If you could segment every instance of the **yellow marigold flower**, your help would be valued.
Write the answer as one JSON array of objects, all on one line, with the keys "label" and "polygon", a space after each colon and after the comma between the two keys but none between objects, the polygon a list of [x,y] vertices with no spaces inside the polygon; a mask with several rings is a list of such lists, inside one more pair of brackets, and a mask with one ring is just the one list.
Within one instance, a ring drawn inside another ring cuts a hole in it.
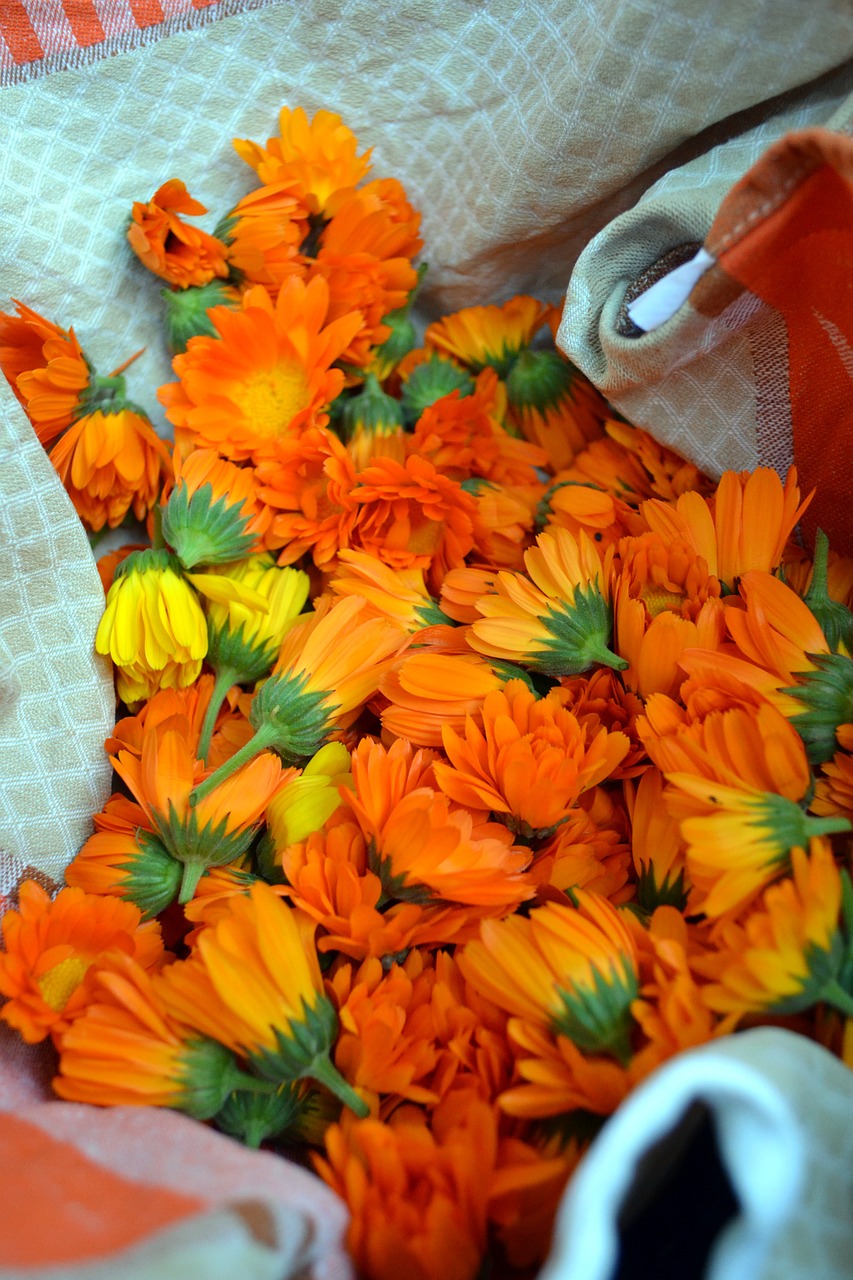
[{"label": "yellow marigold flower", "polygon": [[502,570],[495,579],[494,592],[482,597],[476,605],[482,617],[471,625],[470,645],[481,653],[523,664],[553,676],[576,674],[598,663],[621,670],[628,664],[605,647],[611,631],[609,556],[603,562],[593,542],[582,533],[577,540],[565,530],[557,528],[541,533],[535,546],[524,553],[527,576]]},{"label": "yellow marigold flower", "polygon": [[510,680],[502,690],[487,694],[482,707],[482,728],[468,716],[463,739],[445,724],[442,742],[452,767],[438,762],[433,767],[438,786],[457,803],[505,816],[510,829],[526,838],[547,838],[569,816],[581,794],[611,775],[631,747],[626,735],[601,728],[591,734],[566,707],[571,695],[557,688],[539,699],[522,680]]},{"label": "yellow marigold flower", "polygon": [[31,421],[40,441],[46,444],[72,423],[80,412],[92,378],[92,371],[72,328],[67,331],[15,300],[16,315],[0,314],[0,368]]},{"label": "yellow marigold flower", "polygon": [[62,1038],[59,1073],[52,1082],[55,1092],[66,1100],[104,1106],[137,1105],[163,1106],[178,1109],[202,1121],[218,1113],[232,1091],[243,1088],[268,1089],[264,1082],[245,1075],[237,1067],[229,1050],[211,1040],[197,1036],[166,1013],[156,996],[151,978],[140,965],[121,953],[95,972],[86,1009]]},{"label": "yellow marigold flower", "polygon": [[629,929],[609,901],[581,889],[575,891],[578,907],[549,903],[532,910],[527,919],[517,914],[500,921],[483,921],[480,940],[468,943],[458,958],[463,975],[478,991],[515,1018],[541,1031],[567,1037],[584,1053],[613,1055],[623,1065],[631,1058],[631,1005],[638,995],[638,971],[636,949]]},{"label": "yellow marigold flower", "polygon": [[80,416],[50,450],[50,458],[79,516],[91,530],[98,531],[105,526],[116,528],[131,510],[138,521],[143,521],[159,497],[163,473],[170,467],[168,451],[145,416],[129,406],[114,400],[113,405]]},{"label": "yellow marigold flower", "polygon": [[[717,980],[703,989],[704,999],[713,1011],[726,1015],[723,1030],[729,1030],[745,1015],[755,1013],[791,1014],[803,1012],[821,1001],[836,1005],[847,1017],[853,1016],[853,994],[839,983],[842,965],[849,965],[852,916],[842,931],[839,919],[842,903],[842,881],[828,841],[817,839],[811,841],[808,856],[802,847],[791,851],[791,877],[766,889],[759,905],[741,922],[722,922],[714,937],[719,952],[708,969]],[[853,894],[847,881],[847,913],[853,909]]]},{"label": "yellow marigold flower", "polygon": [[0,1018],[16,1029],[27,1043],[37,1043],[49,1035],[61,1037],[88,1002],[84,981],[91,966],[115,951],[132,956],[147,969],[159,963],[164,952],[158,923],[141,924],[141,913],[133,904],[114,898],[86,894],[78,888],[64,888],[52,901],[46,891],[34,881],[24,881],[19,888],[17,909],[7,910],[1,923],[4,950],[0,953],[0,993],[7,999],[0,1009]]},{"label": "yellow marigold flower", "polygon": [[282,851],[295,843],[304,841],[312,833],[319,830],[341,804],[340,787],[350,787],[352,783],[350,754],[341,743],[333,742],[323,747],[310,759],[299,773],[278,789],[267,808],[266,817],[268,832],[279,861]]},{"label": "yellow marigold flower", "polygon": [[213,448],[235,461],[275,457],[277,443],[312,426],[324,426],[328,418],[326,410],[343,386],[344,373],[332,367],[361,324],[360,314],[347,314],[327,324],[328,287],[320,277],[306,284],[295,275],[284,282],[274,304],[264,287],[255,285],[244,294],[240,312],[217,306],[209,313],[218,337],[198,336],[172,363],[180,381],[160,387],[158,395],[176,429],[178,443]]},{"label": "yellow marigold flower", "polygon": [[234,146],[239,156],[255,170],[261,182],[267,185],[286,183],[298,194],[313,215],[325,214],[330,199],[339,189],[356,187],[369,170],[370,151],[357,155],[358,140],[339,116],[326,110],[318,110],[310,121],[301,107],[292,110],[284,105],[279,114],[279,136],[269,139],[265,147],[250,141],[235,139]]},{"label": "yellow marigold flower", "polygon": [[313,940],[313,927],[303,915],[287,906],[269,885],[257,880],[246,893],[229,898],[227,914],[200,932],[192,958],[169,966],[158,979],[156,991],[173,1017],[244,1056],[263,1077],[279,1084],[309,1078],[319,1081],[359,1115],[367,1115],[368,1108],[333,1067],[329,1057],[339,1027],[334,1007],[325,995]]},{"label": "yellow marigold flower", "polygon": [[148,698],[161,687],[181,687],[191,684],[198,677],[208,646],[207,627],[203,612],[193,589],[183,576],[176,560],[165,551],[151,549],[130,554],[118,567],[95,638],[95,646],[98,653],[110,656],[117,668],[118,696],[129,705]]},{"label": "yellow marigold flower", "polygon": [[741,576],[750,570],[774,571],[781,561],[785,546],[810,499],[801,503],[796,471],[791,467],[784,485],[773,468],[758,468],[751,472],[724,472],[713,498],[707,499],[694,490],[682,494],[673,505],[656,499],[643,503],[641,510],[651,529],[660,534],[667,543],[677,539],[687,541],[726,587],[732,590]]}]

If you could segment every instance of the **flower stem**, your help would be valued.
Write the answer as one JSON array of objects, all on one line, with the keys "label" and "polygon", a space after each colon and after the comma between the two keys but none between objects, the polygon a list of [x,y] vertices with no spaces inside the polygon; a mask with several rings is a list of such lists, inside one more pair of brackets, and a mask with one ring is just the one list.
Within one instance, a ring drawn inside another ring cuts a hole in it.
[{"label": "flower stem", "polygon": [[821,991],[821,1000],[832,1005],[849,1018],[853,1018],[853,996],[846,992],[837,980],[833,979]]},{"label": "flower stem", "polygon": [[202,760],[206,764],[212,736],[218,714],[226,695],[230,689],[237,681],[237,673],[232,667],[224,666],[217,671],[215,683],[205,714],[201,730],[197,754],[197,758]]},{"label": "flower stem", "polygon": [[182,878],[178,898],[178,903],[183,905],[191,900],[203,873],[207,870],[207,862],[197,859],[182,863]]},{"label": "flower stem", "polygon": [[277,737],[275,727],[268,725],[262,725],[248,742],[203,781],[190,793],[189,802],[191,806],[195,806],[245,764],[249,762],[262,751],[273,746]]},{"label": "flower stem", "polygon": [[332,1064],[329,1058],[324,1055],[315,1058],[304,1073],[323,1085],[360,1118],[365,1118],[371,1113],[368,1105],[354,1090]]}]

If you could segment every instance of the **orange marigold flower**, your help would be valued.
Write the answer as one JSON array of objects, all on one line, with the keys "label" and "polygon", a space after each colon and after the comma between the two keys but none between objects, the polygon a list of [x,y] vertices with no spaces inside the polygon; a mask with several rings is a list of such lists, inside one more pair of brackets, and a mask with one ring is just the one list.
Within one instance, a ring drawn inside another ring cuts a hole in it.
[{"label": "orange marigold flower", "polygon": [[89,388],[92,372],[72,329],[64,330],[20,302],[15,301],[17,316],[0,312],[0,368],[27,413],[40,441],[46,444],[72,423],[81,410],[84,394]]},{"label": "orange marigold flower", "polygon": [[744,1015],[755,1013],[789,1014],[803,1012],[819,1001],[837,1004],[848,1017],[853,1015],[853,995],[841,988],[837,978],[845,957],[845,944],[838,925],[842,901],[842,881],[828,841],[816,839],[811,841],[808,856],[802,847],[791,852],[791,877],[766,889],[760,904],[741,922],[721,922],[714,938],[719,952],[705,968],[717,980],[704,988],[703,995],[710,1009],[726,1015],[722,1030],[731,1030]]},{"label": "orange marigold flower", "polygon": [[526,919],[518,914],[499,921],[483,921],[480,940],[467,944],[458,959],[464,976],[491,1001],[533,1028],[567,1037],[584,1053],[610,1054],[624,1065],[631,1058],[631,1005],[638,995],[637,955],[632,935],[616,909],[605,899],[582,889],[574,891],[578,907],[549,903],[532,910]]},{"label": "orange marigold flower", "polygon": [[351,497],[357,507],[350,545],[368,552],[393,568],[424,568],[430,588],[437,592],[447,569],[460,567],[474,543],[475,502],[458,484],[443,475],[426,459],[410,456],[403,465],[387,457],[376,458],[371,466],[358,473]]},{"label": "orange marigold flower", "polygon": [[467,717],[479,718],[484,697],[502,687],[506,677],[477,654],[435,652],[418,648],[407,652],[380,680],[380,691],[390,704],[381,710],[382,726],[389,732],[423,746],[441,748],[443,724],[448,724],[463,733]]},{"label": "orange marigold flower", "polygon": [[752,570],[742,575],[739,584],[739,594],[745,607],[729,607],[725,613],[726,625],[741,654],[751,662],[770,671],[788,685],[796,683],[795,675],[817,669],[809,655],[829,652],[828,646],[821,626],[807,605],[788,585],[768,572]]},{"label": "orange marigold flower", "polygon": [[577,538],[582,530],[597,543],[602,551],[617,544],[622,537],[641,533],[645,526],[635,511],[622,499],[594,485],[564,478],[569,473],[562,471],[556,474],[554,481],[542,496],[537,509],[537,524],[545,527],[556,526],[564,528]]},{"label": "orange marigold flower", "polygon": [[130,511],[141,522],[159,499],[162,475],[171,467],[168,450],[144,415],[128,407],[104,411],[99,409],[79,417],[51,449],[50,458],[78,514],[87,527],[96,532],[105,526],[116,528]]},{"label": "orange marigold flower", "polygon": [[610,555],[603,562],[594,544],[582,533],[576,541],[566,530],[555,528],[539,535],[536,545],[523,554],[527,575],[502,571],[497,575],[493,592],[483,596],[476,606],[482,617],[471,625],[470,645],[478,651],[511,662],[517,662],[554,676],[579,673],[597,662],[621,670],[628,664],[605,647],[611,628],[609,575]]},{"label": "orange marigold flower", "polygon": [[497,374],[488,367],[478,375],[473,394],[462,397],[457,390],[437,400],[422,413],[408,442],[409,451],[430,459],[438,470],[456,480],[463,481],[478,477],[500,484],[531,484],[537,481],[536,469],[546,465],[547,457],[544,451],[529,443],[509,435],[502,425],[503,407]]},{"label": "orange marigold flower", "polygon": [[647,765],[646,751],[637,733],[637,717],[643,712],[644,704],[636,694],[625,687],[619,675],[610,668],[602,667],[588,674],[561,678],[560,684],[570,695],[568,706],[581,721],[593,719],[611,731],[618,730],[628,735],[631,746],[620,766],[614,771],[613,779],[630,778],[642,772]]},{"label": "orange marigold flower", "polygon": [[633,1087],[631,1068],[603,1054],[583,1052],[569,1035],[551,1033],[522,1019],[512,1018],[509,1024],[509,1034],[516,1056],[516,1074],[520,1081],[503,1092],[498,1099],[499,1108],[510,1116],[528,1120],[560,1116],[579,1110],[606,1117],[613,1113]]},{"label": "orange marigold flower", "polygon": [[330,431],[320,428],[308,428],[298,438],[281,441],[275,459],[262,461],[257,468],[260,498],[273,510],[272,526],[266,540],[270,549],[280,550],[279,563],[292,564],[309,550],[318,569],[328,573],[336,567],[338,551],[348,546],[355,518],[355,507],[350,494],[357,480],[354,466],[346,448]]},{"label": "orange marigold flower", "polygon": [[825,762],[822,766],[816,782],[815,794],[810,806],[811,812],[822,816],[839,815],[853,821],[853,745],[853,725],[847,724],[837,727],[836,735],[843,750],[836,752],[831,761]]},{"label": "orange marigold flower", "polygon": [[206,213],[208,209],[190,196],[184,183],[177,179],[170,179],[157,190],[149,203],[134,202],[127,234],[129,244],[144,265],[155,274],[180,289],[207,284],[216,277],[227,277],[226,247],[221,240],[185,222],[180,215],[198,216]]},{"label": "orange marigold flower", "polygon": [[84,980],[90,967],[115,951],[134,957],[146,969],[159,963],[164,952],[158,923],[141,924],[141,912],[130,903],[116,898],[89,895],[76,888],[63,888],[53,900],[35,881],[24,881],[19,888],[17,909],[8,909],[1,923],[4,950],[0,954],[0,993],[8,998],[0,1008],[0,1017],[29,1043],[37,1043],[50,1034],[59,1039],[88,1003]]},{"label": "orange marigold flower", "polygon": [[208,1119],[219,1111],[231,1091],[245,1081],[226,1048],[197,1036],[168,1016],[156,997],[151,979],[143,968],[121,952],[110,957],[107,965],[94,972],[86,1009],[62,1037],[59,1073],[52,1082],[55,1092],[66,1100],[98,1105],[147,1105],[177,1108],[199,1119]]},{"label": "orange marigold flower", "polygon": [[643,910],[651,914],[658,906],[670,904],[683,911],[687,904],[685,846],[678,825],[664,804],[664,778],[658,770],[652,768],[643,773],[636,786],[626,781],[625,792],[631,818],[632,856],[637,878],[637,900]]},{"label": "orange marigold flower", "polygon": [[507,816],[508,827],[526,838],[549,836],[568,817],[582,793],[607,778],[626,755],[630,745],[627,736],[601,728],[591,735],[566,706],[570,695],[558,688],[539,699],[522,680],[510,680],[502,690],[487,695],[481,708],[482,729],[470,717],[466,719],[464,740],[445,724],[443,735],[444,748],[452,767],[438,762],[433,768],[439,787],[457,803]]},{"label": "orange marigold flower", "polygon": [[686,492],[672,505],[655,499],[644,503],[641,512],[652,530],[660,534],[667,544],[677,539],[688,542],[705,561],[709,569],[727,588],[732,589],[743,574],[753,569],[772,573],[780,563],[787,541],[811,499],[801,503],[795,468],[789,470],[784,486],[777,473],[769,468],[758,468],[752,472],[725,471],[713,497],[706,500],[699,492]]},{"label": "orange marigold flower", "polygon": [[465,1091],[449,1096],[428,1118],[411,1104],[397,1109],[387,1124],[372,1118],[353,1125],[347,1120],[326,1131],[326,1158],[314,1157],[318,1173],[346,1201],[352,1215],[345,1242],[360,1274],[375,1280],[393,1280],[403,1272],[414,1280],[475,1280],[486,1243],[488,1193],[497,1152],[497,1123],[491,1106]]},{"label": "orange marigold flower", "polygon": [[404,797],[421,788],[432,788],[434,784],[433,766],[437,756],[431,751],[413,749],[411,742],[399,737],[389,748],[365,736],[352,754],[351,761],[354,790],[345,796],[345,802],[354,814],[367,840],[375,843],[393,811]]},{"label": "orange marigold flower", "polygon": [[259,550],[272,520],[272,513],[259,497],[257,476],[253,467],[232,464],[213,449],[195,449],[184,459],[176,449],[173,458],[174,484],[163,512],[163,536],[176,553],[186,569],[199,564],[230,563]]},{"label": "orange marigold flower", "polygon": [[428,325],[425,335],[426,347],[441,351],[477,373],[485,367],[492,367],[503,379],[523,348],[528,347],[534,336],[545,323],[549,312],[548,306],[527,295],[518,295],[501,305],[467,307]]},{"label": "orange marigold flower", "polygon": [[607,898],[615,905],[619,905],[633,897],[634,885],[628,882],[631,874],[631,854],[622,819],[615,805],[603,788],[594,791],[594,801],[591,812],[582,807],[575,808],[537,853],[531,871],[541,884],[553,887],[568,895],[579,887]]},{"label": "orange marigold flower", "polygon": [[89,894],[103,894],[128,899],[149,919],[174,902],[180,883],[180,867],[163,848],[156,836],[148,814],[122,794],[114,794],[106,803],[102,812],[94,816],[95,832],[84,843],[65,871],[66,883]]},{"label": "orange marigold flower", "polygon": [[329,287],[329,316],[331,320],[357,311],[362,317],[362,326],[341,356],[344,361],[362,368],[370,363],[372,350],[390,336],[391,330],[383,318],[404,305],[419,279],[411,261],[423,244],[417,233],[420,219],[406,199],[401,185],[394,178],[370,183],[357,191],[339,194],[328,211],[333,215],[321,231],[319,248],[309,274],[323,276]]},{"label": "orange marigold flower", "polygon": [[263,286],[253,286],[243,295],[241,311],[216,306],[208,313],[219,337],[199,336],[189,341],[186,352],[173,358],[173,367],[181,381],[164,385],[158,393],[182,446],[187,440],[201,447],[212,447],[236,461],[276,456],[278,442],[309,427],[326,425],[326,409],[342,388],[344,373],[332,367],[360,325],[360,316],[351,314],[326,324],[329,294],[325,282],[318,278],[306,284],[295,275],[284,282],[274,303]]},{"label": "orange marigold flower", "polygon": [[338,596],[360,595],[377,615],[396,622],[412,634],[432,624],[447,623],[449,619],[429,593],[424,580],[424,572],[422,568],[392,569],[375,557],[359,550],[345,549],[339,553],[337,569],[327,588]]},{"label": "orange marigold flower", "polygon": [[535,524],[536,506],[542,485],[502,486],[486,480],[475,480],[465,484],[474,499],[476,507],[473,554],[476,559],[497,569],[521,569],[524,551],[529,547]]},{"label": "orange marigold flower", "polygon": [[611,418],[605,424],[605,430],[611,441],[620,446],[635,458],[647,474],[649,484],[654,495],[668,502],[672,502],[688,491],[711,493],[715,487],[714,482],[706,476],[692,463],[685,460],[679,453],[662,444],[641,428]]},{"label": "orange marigold flower", "polygon": [[302,107],[292,110],[284,105],[279,114],[279,136],[267,140],[266,148],[249,141],[234,139],[234,146],[239,156],[254,169],[262,183],[269,185],[284,183],[299,191],[301,199],[312,214],[324,214],[331,197],[340,189],[355,187],[369,171],[370,150],[357,156],[357,138],[342,122],[341,117],[326,110],[318,110],[310,121]]},{"label": "orange marigold flower", "polygon": [[803,742],[788,721],[760,695],[742,685],[740,699],[732,697],[728,707],[713,706],[705,713],[708,693],[703,687],[688,691],[686,710],[659,693],[649,697],[639,728],[650,755],[669,783],[666,801],[686,843],[687,871],[697,891],[696,909],[712,917],[743,906],[786,867],[790,850],[807,842],[809,836],[848,828],[844,819],[807,817],[802,806],[812,782]]},{"label": "orange marigold flower", "polygon": [[218,229],[226,246],[227,261],[232,272],[245,285],[262,284],[274,299],[284,280],[293,275],[305,275],[307,263],[298,250],[308,231],[308,211],[300,198],[298,183],[266,185],[245,195],[225,218]]}]

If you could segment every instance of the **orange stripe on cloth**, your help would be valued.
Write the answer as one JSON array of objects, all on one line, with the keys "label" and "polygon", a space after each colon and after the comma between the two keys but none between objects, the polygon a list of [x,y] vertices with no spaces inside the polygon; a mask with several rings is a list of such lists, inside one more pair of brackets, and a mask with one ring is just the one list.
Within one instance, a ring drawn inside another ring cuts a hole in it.
[{"label": "orange stripe on cloth", "polygon": [[44,52],[24,6],[16,0],[1,0],[0,5],[0,32],[16,65],[41,59]]},{"label": "orange stripe on cloth", "polygon": [[78,46],[85,47],[102,42],[105,38],[105,33],[101,24],[95,5],[89,0],[62,0],[62,7],[71,27]]},{"label": "orange stripe on cloth", "polygon": [[141,1186],[94,1162],[69,1143],[55,1139],[37,1126],[6,1112],[0,1114],[0,1186],[2,1190],[2,1229],[0,1233],[0,1265],[7,1267],[40,1267],[106,1257],[210,1206],[202,1199],[156,1186]]},{"label": "orange stripe on cloth", "polygon": [[725,273],[784,316],[788,344],[787,359],[793,454],[803,491],[817,487],[817,494],[802,524],[809,541],[817,527],[823,528],[836,552],[853,553],[853,470],[849,463],[853,434],[853,139],[819,128],[786,136],[771,148],[726,198],[705,243]]},{"label": "orange stripe on cloth", "polygon": [[197,10],[203,9],[209,7],[218,2],[218,0],[191,0],[192,7]]},{"label": "orange stripe on cloth", "polygon": [[156,25],[164,20],[164,14],[161,5],[155,0],[129,0],[130,7],[137,26],[141,29]]}]

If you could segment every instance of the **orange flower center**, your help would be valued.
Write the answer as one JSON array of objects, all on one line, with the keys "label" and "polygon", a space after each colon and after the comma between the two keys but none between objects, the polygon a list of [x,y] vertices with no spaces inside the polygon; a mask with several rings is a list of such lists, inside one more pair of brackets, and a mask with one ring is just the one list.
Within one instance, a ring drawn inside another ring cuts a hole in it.
[{"label": "orange flower center", "polygon": [[257,370],[248,375],[232,397],[252,426],[257,435],[270,439],[285,433],[296,415],[309,403],[309,384],[304,368],[293,360],[282,360],[270,369]]},{"label": "orange flower center", "polygon": [[38,979],[38,987],[45,1002],[55,1012],[62,1011],[71,996],[83,979],[90,963],[78,956],[71,956],[51,968]]}]

